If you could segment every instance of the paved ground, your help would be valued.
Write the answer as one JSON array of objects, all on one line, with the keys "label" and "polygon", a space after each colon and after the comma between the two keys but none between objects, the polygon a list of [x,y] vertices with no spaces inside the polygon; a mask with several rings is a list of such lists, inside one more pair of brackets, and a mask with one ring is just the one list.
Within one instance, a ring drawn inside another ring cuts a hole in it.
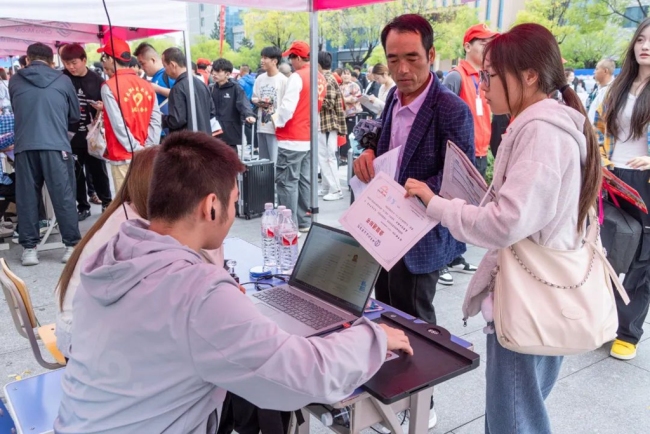
[{"label": "paved ground", "polygon": [[[608,348],[603,348],[592,353],[566,358],[559,380],[547,403],[556,434],[650,434],[650,334],[648,332],[639,348],[637,358],[626,363],[608,357]],[[437,387],[434,395],[440,423],[430,433],[478,434],[483,432],[485,397],[484,364],[479,369]],[[28,285],[37,316],[42,324],[54,322],[56,309],[53,291],[63,266],[60,262],[61,250],[40,253],[41,264],[35,267],[24,268],[19,264],[21,249],[12,243],[10,251],[0,251],[0,256],[6,258],[10,266]],[[439,288],[434,303],[436,307],[440,324],[455,334],[473,343],[483,362],[485,355],[485,339],[482,319],[474,318],[463,328],[461,307],[469,276],[455,274],[455,286]],[[19,336],[15,330],[6,304],[0,302],[0,382],[3,386],[17,375],[28,376],[45,371],[35,362],[27,341]],[[259,246],[259,219],[249,221],[237,220],[229,235],[241,238]],[[340,227],[337,221],[350,202],[346,191],[346,199],[337,202],[321,203],[320,222]],[[483,255],[483,250],[472,247],[465,258],[477,264]],[[87,231],[99,214],[99,207],[94,206],[92,217],[81,224],[82,232]],[[330,433],[312,417],[312,434]],[[650,332],[650,324],[646,324],[645,331]]]}]

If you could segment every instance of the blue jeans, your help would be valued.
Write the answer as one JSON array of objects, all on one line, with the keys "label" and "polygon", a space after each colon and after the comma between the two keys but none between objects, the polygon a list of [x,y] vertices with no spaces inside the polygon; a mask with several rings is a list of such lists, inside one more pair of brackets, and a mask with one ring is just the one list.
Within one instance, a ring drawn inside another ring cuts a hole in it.
[{"label": "blue jeans", "polygon": [[487,334],[487,354],[486,377],[487,382],[485,434],[551,434],[551,427],[544,401],[550,393],[557,379],[563,359],[561,356],[536,356],[517,353],[506,349],[499,344],[495,334]]}]

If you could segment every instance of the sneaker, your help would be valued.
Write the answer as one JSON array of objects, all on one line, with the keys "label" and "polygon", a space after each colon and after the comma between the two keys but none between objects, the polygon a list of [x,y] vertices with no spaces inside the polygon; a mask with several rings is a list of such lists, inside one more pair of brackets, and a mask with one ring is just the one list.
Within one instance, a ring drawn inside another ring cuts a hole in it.
[{"label": "sneaker", "polygon": [[637,345],[632,344],[618,339],[616,339],[613,344],[610,352],[610,356],[620,360],[630,360],[636,357],[636,349]]},{"label": "sneaker", "polygon": [[326,201],[333,201],[343,199],[343,195],[342,191],[338,191],[340,192],[330,193],[328,194],[323,197],[323,200]]},{"label": "sneaker", "polygon": [[72,246],[66,246],[64,254],[61,261],[64,264],[68,262],[74,251],[74,247]]},{"label": "sneaker", "polygon": [[319,189],[318,192],[318,196],[321,197],[322,197],[329,194],[326,190],[322,189]]},{"label": "sneaker", "polygon": [[78,221],[80,222],[88,218],[91,214],[90,210],[86,210],[82,211],[79,211],[78,214]]},{"label": "sneaker", "polygon": [[311,227],[301,227],[303,228],[299,228],[299,232],[303,233],[307,233],[309,232]]},{"label": "sneaker", "polygon": [[450,271],[461,273],[469,274],[473,274],[477,271],[477,267],[466,262],[462,256],[453,261],[448,267]]},{"label": "sneaker", "polygon": [[445,286],[451,286],[454,284],[454,280],[452,275],[450,273],[448,268],[443,268],[445,269],[440,270],[438,283]]},{"label": "sneaker", "polygon": [[38,256],[36,248],[26,248],[23,252],[21,260],[23,266],[29,266],[38,265],[39,263]]},{"label": "sneaker", "polygon": [[428,425],[428,429],[431,429],[435,427],[437,423],[438,419],[437,414],[435,410],[435,408],[431,408],[430,413],[429,421]]},{"label": "sneaker", "polygon": [[4,239],[6,238],[13,237],[14,232],[13,228],[9,228],[2,226],[0,226],[0,239]]},{"label": "sneaker", "polygon": [[97,194],[93,194],[89,199],[90,202],[97,205],[101,205],[102,203],[100,199],[98,198]]}]

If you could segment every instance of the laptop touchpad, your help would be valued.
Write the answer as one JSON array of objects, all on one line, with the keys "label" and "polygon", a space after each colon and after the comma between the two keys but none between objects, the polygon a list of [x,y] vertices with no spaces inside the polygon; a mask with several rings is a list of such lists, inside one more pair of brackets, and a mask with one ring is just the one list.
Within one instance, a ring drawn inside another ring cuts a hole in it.
[{"label": "laptop touchpad", "polygon": [[271,317],[276,315],[280,313],[281,312],[269,306],[264,304],[259,303],[255,305],[262,315],[266,316],[267,317]]}]

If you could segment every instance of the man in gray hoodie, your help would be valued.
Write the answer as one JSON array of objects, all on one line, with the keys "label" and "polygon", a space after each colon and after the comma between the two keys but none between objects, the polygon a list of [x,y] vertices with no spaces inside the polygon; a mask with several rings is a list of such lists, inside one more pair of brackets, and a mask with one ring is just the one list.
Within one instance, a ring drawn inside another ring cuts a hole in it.
[{"label": "man in gray hoodie", "polygon": [[171,134],[164,142],[156,158],[148,201],[149,224],[142,220],[125,221],[116,236],[82,265],[80,285],[75,295],[70,357],[62,382],[63,396],[54,428],[56,433],[165,433],[214,434],[226,389],[262,408],[291,411],[313,402],[331,403],[346,397],[375,374],[385,360],[387,350],[403,350],[412,355],[408,339],[403,332],[362,319],[346,330],[324,337],[305,338],[288,334],[260,313],[224,268],[203,261],[200,251],[221,247],[235,218],[235,206],[238,196],[236,176],[245,169],[235,151],[221,141],[199,132],[184,131]]},{"label": "man in gray hoodie", "polygon": [[80,107],[74,86],[67,76],[51,67],[53,60],[53,50],[40,42],[29,46],[27,50],[27,68],[19,70],[8,84],[15,117],[16,192],[19,229],[19,242],[23,247],[22,266],[39,264],[36,248],[39,242],[39,229],[38,206],[44,181],[47,186],[64,244],[66,248],[62,261],[67,262],[80,238],[76,205],[76,190],[74,162],[70,141],[67,133],[69,124],[74,124],[80,121]]}]

